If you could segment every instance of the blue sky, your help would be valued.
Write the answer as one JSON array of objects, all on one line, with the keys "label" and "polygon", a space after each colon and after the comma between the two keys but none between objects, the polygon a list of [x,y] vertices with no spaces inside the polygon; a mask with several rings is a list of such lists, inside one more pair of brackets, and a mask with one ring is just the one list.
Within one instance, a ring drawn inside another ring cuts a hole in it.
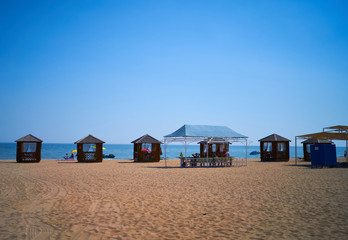
[{"label": "blue sky", "polygon": [[335,125],[348,125],[348,1],[219,1],[60,1],[0,1],[0,100],[1,106],[0,129],[0,142],[11,142],[29,133],[49,142],[73,142],[91,133],[109,143],[127,143],[147,133],[159,139],[186,124],[223,125],[249,137],[252,145],[257,145],[260,138],[276,133],[294,141],[294,136],[321,131],[323,127]]}]

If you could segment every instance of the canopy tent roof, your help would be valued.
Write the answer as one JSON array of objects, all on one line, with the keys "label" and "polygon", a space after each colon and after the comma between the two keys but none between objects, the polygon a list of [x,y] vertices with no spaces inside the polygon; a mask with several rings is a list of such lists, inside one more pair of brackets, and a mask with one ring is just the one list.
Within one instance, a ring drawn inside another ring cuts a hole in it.
[{"label": "canopy tent roof", "polygon": [[348,140],[348,133],[336,132],[320,132],[318,133],[314,133],[302,135],[296,136],[296,138],[312,138],[323,139],[340,140]]},{"label": "canopy tent roof", "polygon": [[206,138],[208,137],[229,138],[247,138],[247,137],[234,131],[231,129],[225,126],[220,126],[198,125],[183,125],[183,126],[174,132],[163,137],[166,137],[164,138],[192,137],[196,137],[200,138],[202,137]]},{"label": "canopy tent roof", "polygon": [[163,143],[158,140],[147,134],[131,142],[132,143],[149,143],[153,144],[151,143],[157,144],[155,143],[159,144]]},{"label": "canopy tent roof", "polygon": [[268,136],[257,141],[263,142],[266,141],[280,142],[287,141],[291,142],[289,141],[292,141],[288,139],[276,134],[272,134]]},{"label": "canopy tent roof", "polygon": [[75,144],[92,144],[101,143],[105,143],[105,142],[95,137],[90,134],[89,135],[75,142]]},{"label": "canopy tent roof", "polygon": [[324,139],[312,138],[308,138],[308,139],[300,143],[302,143],[309,144],[307,143],[311,144],[322,143],[320,144],[327,143],[331,143],[331,141]]},{"label": "canopy tent roof", "polygon": [[16,140],[15,142],[43,142],[42,140],[30,134],[29,134],[25,136]]}]

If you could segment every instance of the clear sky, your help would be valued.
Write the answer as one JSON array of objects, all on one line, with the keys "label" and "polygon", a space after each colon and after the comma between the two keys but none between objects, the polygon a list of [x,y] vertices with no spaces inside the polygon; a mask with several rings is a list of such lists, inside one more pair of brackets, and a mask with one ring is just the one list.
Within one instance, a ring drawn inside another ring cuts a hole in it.
[{"label": "clear sky", "polygon": [[115,1],[17,1],[0,1],[0,142],[11,142],[30,133],[47,142],[73,142],[91,133],[108,143],[127,143],[147,133],[159,139],[185,124],[216,125],[226,126],[248,137],[252,145],[258,145],[258,139],[276,133],[293,141],[296,135],[322,131],[323,127],[335,125],[348,125],[348,1],[293,0],[285,1],[231,0],[135,1],[129,0]]}]

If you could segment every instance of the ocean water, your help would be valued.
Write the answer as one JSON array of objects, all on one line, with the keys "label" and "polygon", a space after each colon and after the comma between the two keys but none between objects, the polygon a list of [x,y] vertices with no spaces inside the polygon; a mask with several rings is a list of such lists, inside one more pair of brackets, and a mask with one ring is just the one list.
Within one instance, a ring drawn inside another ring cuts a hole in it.
[{"label": "ocean water", "polygon": [[[62,159],[67,152],[70,156],[70,151],[76,149],[76,144],[67,144],[47,143],[43,143],[42,148],[41,159]],[[105,154],[114,154],[116,159],[133,159],[133,144],[105,144],[103,145],[106,149],[102,152]],[[16,143],[0,143],[0,159],[16,159]],[[185,155],[185,144],[178,145],[170,144],[167,146],[166,153],[167,157],[172,158],[177,158],[181,152]],[[236,157],[241,158],[245,158],[246,154],[246,146],[238,146],[230,145],[230,155]],[[187,156],[190,156],[195,153],[199,153],[199,144],[188,144],[187,147]],[[261,155],[249,155],[250,152],[255,151],[259,151],[259,146],[248,146],[248,158],[259,158]],[[345,147],[336,147],[337,156],[339,157],[344,155]],[[295,147],[290,145],[290,156],[291,158],[295,157]],[[302,145],[297,147],[297,154],[299,157],[303,156]],[[162,144],[162,153],[163,151],[162,157],[164,157],[164,148]]]}]

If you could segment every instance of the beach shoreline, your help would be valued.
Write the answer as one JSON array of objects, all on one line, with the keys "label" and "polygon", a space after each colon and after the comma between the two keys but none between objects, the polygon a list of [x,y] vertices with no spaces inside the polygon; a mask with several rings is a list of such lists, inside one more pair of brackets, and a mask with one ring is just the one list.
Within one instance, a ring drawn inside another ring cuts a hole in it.
[{"label": "beach shoreline", "polygon": [[301,162],[296,166],[293,158],[288,162],[261,162],[257,159],[248,159],[248,167],[188,168],[180,168],[178,159],[167,160],[167,169],[163,159],[158,163],[135,163],[128,159],[111,159],[98,163],[58,162],[54,160],[43,160],[39,163],[18,164],[13,160],[0,160],[0,167],[0,238],[34,239],[106,239],[110,238],[121,239],[256,239],[272,238],[279,239],[345,239],[348,234],[348,208],[346,203],[348,198],[348,170],[339,168],[311,169],[309,162]]}]

